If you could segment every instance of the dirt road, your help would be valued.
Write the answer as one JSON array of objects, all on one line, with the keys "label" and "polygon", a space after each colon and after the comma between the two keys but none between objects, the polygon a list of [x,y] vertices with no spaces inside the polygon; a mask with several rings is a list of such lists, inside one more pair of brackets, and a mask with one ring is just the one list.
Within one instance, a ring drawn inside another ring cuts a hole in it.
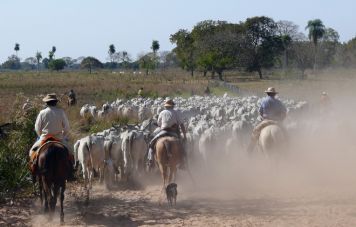
[{"label": "dirt road", "polygon": [[[81,187],[76,185],[70,185],[66,193],[65,206],[65,226],[324,226],[356,226],[356,197],[324,193],[300,196],[283,196],[263,194],[257,195],[253,193],[235,194],[230,192],[226,194],[221,193],[217,194],[213,192],[205,193],[203,188],[188,186],[179,187],[178,203],[176,207],[171,208],[165,203],[161,206],[157,204],[160,188],[156,186],[151,186],[138,190],[124,189],[109,191],[98,185],[93,188],[89,204],[86,206]],[[1,211],[0,226],[12,225],[23,226],[59,226],[59,215],[57,214],[53,221],[49,222],[46,215],[40,214],[38,201],[27,202],[23,201],[12,206],[2,206]]]}]

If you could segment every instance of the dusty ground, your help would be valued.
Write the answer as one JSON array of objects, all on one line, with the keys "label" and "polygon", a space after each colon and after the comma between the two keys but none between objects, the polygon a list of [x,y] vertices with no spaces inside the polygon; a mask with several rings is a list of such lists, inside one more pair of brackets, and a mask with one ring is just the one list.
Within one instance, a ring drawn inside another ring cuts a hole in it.
[{"label": "dusty ground", "polygon": [[[262,188],[263,193],[257,193],[258,189],[250,190],[246,188],[239,188],[243,193],[238,192],[238,186],[234,192],[217,187],[201,186],[186,182],[178,186],[178,205],[171,208],[164,202],[162,206],[158,205],[160,187],[152,185],[140,190],[134,189],[120,189],[108,191],[99,185],[94,186],[88,206],[86,205],[81,186],[77,184],[70,184],[65,196],[65,226],[324,226],[356,226],[356,196],[345,191],[337,193],[326,188],[322,191],[320,188],[316,191],[284,193],[278,194],[278,190]],[[12,206],[8,205],[1,207],[0,226],[59,226],[59,218],[58,211],[53,221],[49,221],[46,215],[40,213],[39,201],[31,199],[31,202],[20,201]]]}]

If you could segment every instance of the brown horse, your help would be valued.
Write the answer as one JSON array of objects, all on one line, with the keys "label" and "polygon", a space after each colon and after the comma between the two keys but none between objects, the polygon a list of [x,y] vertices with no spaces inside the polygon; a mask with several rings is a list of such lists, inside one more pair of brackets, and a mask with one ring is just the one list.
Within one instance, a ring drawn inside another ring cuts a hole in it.
[{"label": "brown horse", "polygon": [[[183,161],[183,146],[179,139],[174,137],[163,137],[157,140],[156,147],[155,159],[157,163],[160,170],[163,182],[163,186],[162,191],[163,192],[168,184],[173,183],[175,180],[177,168],[178,164],[179,166]],[[160,199],[161,201],[161,196]]]},{"label": "brown horse", "polygon": [[44,211],[48,212],[49,210],[50,218],[52,218],[56,206],[58,194],[60,190],[60,204],[61,208],[60,213],[60,222],[63,223],[64,221],[63,203],[64,199],[64,194],[66,187],[66,180],[69,174],[68,163],[68,152],[67,148],[63,145],[57,142],[48,142],[40,148],[38,160],[38,176],[40,188],[41,202],[42,200],[42,190],[44,190]]}]

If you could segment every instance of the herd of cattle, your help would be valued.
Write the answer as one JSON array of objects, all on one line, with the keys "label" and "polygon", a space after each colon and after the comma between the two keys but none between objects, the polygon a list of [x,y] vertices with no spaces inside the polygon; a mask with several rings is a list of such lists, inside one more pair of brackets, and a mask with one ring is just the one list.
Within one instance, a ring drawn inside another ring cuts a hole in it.
[{"label": "herd of cattle", "polygon": [[[74,146],[75,158],[81,164],[85,181],[91,183],[94,174],[93,169],[100,173],[100,179],[106,177],[103,171],[109,170],[112,178],[120,173],[122,179],[142,174],[150,137],[157,127],[156,120],[158,115],[163,109],[164,98],[155,99],[149,98],[134,98],[129,100],[118,99],[111,103],[105,103],[100,109],[95,106],[87,104],[81,108],[80,115],[84,118],[90,117],[95,119],[117,117],[124,117],[139,123],[135,125],[117,125],[98,133],[87,136],[77,141]],[[231,97],[224,95],[223,97],[211,96],[193,96],[188,98],[174,97],[175,107],[179,111],[187,129],[186,149],[189,161],[200,159],[208,166],[215,159],[216,155],[227,154],[238,149],[242,150],[246,148],[252,130],[259,120],[259,104],[262,99],[256,96],[240,97]],[[309,105],[304,101],[282,100],[287,107],[289,120],[293,121],[293,117],[304,111]]]}]

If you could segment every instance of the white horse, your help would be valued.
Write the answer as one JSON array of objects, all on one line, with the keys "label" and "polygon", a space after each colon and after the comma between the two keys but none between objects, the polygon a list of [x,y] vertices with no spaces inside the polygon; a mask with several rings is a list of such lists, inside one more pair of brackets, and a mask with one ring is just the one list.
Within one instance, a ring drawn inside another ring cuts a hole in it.
[{"label": "white horse", "polygon": [[281,155],[285,154],[287,146],[287,136],[284,131],[280,126],[274,124],[270,125],[269,125],[262,129],[259,138],[258,143],[258,147],[261,152],[267,156],[265,157],[272,158],[274,155],[274,158],[280,157]]}]

